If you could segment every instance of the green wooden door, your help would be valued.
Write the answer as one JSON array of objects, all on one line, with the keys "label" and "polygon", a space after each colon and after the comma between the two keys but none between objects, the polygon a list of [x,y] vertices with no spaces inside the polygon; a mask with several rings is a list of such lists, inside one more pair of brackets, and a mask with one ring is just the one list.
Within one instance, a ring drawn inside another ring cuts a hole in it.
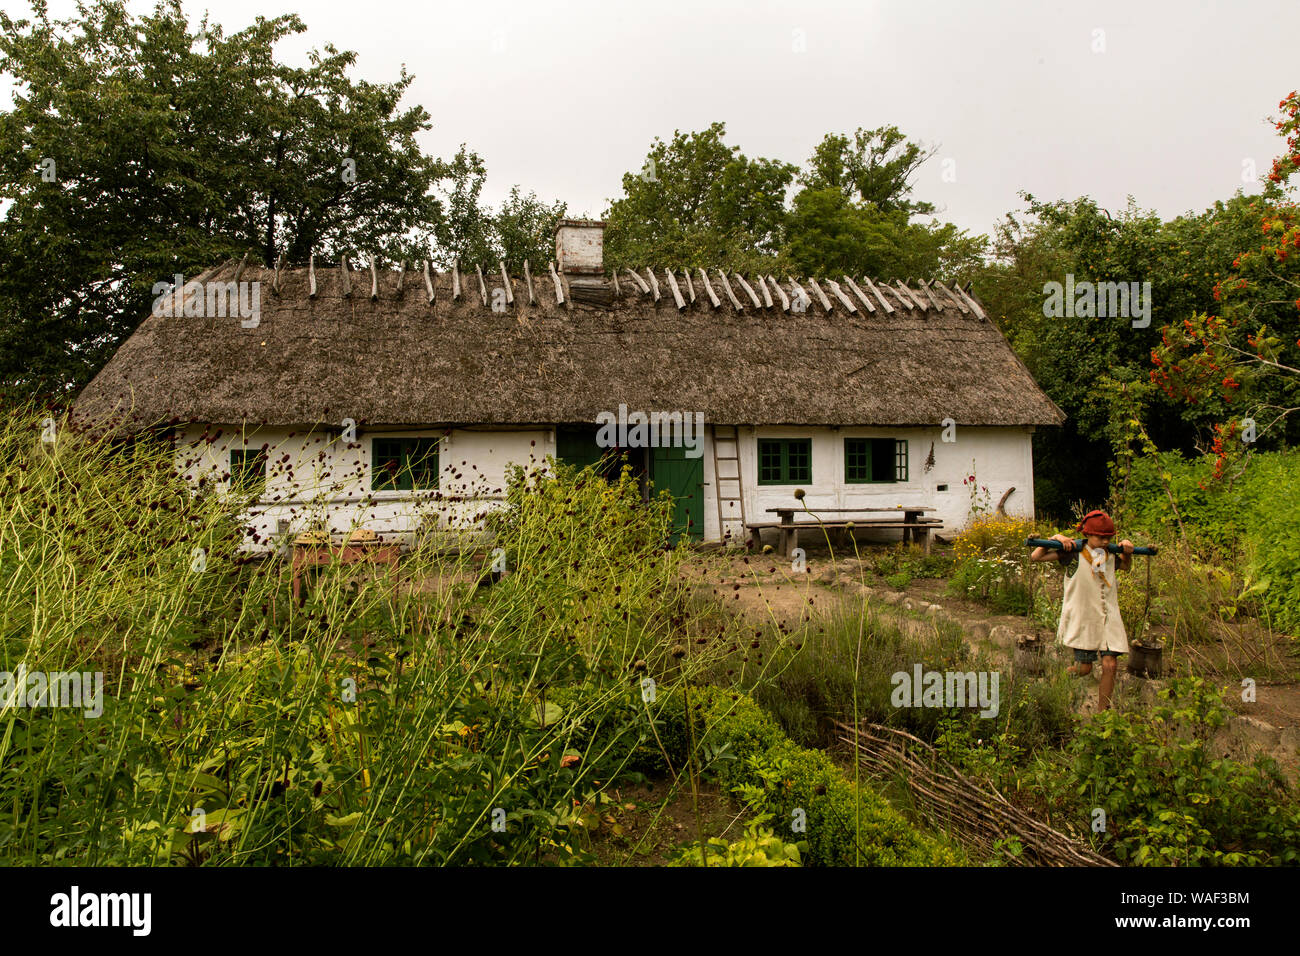
[{"label": "green wooden door", "polygon": [[686,457],[684,448],[678,447],[652,448],[651,478],[654,493],[666,490],[674,497],[673,532],[674,538],[683,533],[689,534],[694,540],[702,539],[704,531],[703,466],[703,457],[691,458]]}]

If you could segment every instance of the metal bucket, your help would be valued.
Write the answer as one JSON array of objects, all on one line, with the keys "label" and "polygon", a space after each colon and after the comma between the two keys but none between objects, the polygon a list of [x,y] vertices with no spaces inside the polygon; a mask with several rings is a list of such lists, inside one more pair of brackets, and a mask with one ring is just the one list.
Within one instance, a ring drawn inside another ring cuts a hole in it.
[{"label": "metal bucket", "polygon": [[1148,678],[1159,678],[1162,674],[1163,665],[1162,658],[1163,646],[1158,644],[1152,645],[1133,643],[1130,648],[1129,659],[1127,667],[1129,673],[1134,676]]}]

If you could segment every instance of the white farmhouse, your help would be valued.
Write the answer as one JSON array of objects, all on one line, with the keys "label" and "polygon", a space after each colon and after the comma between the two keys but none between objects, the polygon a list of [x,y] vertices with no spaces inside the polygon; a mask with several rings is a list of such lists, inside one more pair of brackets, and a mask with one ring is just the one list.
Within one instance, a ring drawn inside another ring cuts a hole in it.
[{"label": "white farmhouse", "polygon": [[[318,521],[341,533],[363,527],[406,542],[418,531],[472,528],[503,500],[509,466],[544,467],[548,456],[580,464],[596,462],[616,441],[649,490],[668,489],[677,500],[678,527],[705,541],[746,541],[750,525],[774,522],[776,507],[825,512],[900,505],[931,508],[948,532],[963,526],[970,512],[969,475],[1009,510],[1033,516],[1031,436],[1038,425],[1059,424],[1065,416],[1040,389],[969,291],[935,282],[879,282],[866,277],[778,277],[656,267],[607,272],[602,259],[603,222],[563,221],[557,230],[555,265],[508,274],[501,265],[437,273],[427,263],[394,269],[343,262],[273,270],[226,263],[165,296],[175,307],[154,310],[78,398],[73,416],[123,433],[162,429],[174,441],[177,467],[194,482],[256,491],[248,546],[264,550]],[[257,284],[237,301],[259,307],[209,309],[208,285],[230,290]],[[652,448],[639,422],[703,422],[698,434],[665,427]],[[601,427],[621,415],[626,428]]]}]

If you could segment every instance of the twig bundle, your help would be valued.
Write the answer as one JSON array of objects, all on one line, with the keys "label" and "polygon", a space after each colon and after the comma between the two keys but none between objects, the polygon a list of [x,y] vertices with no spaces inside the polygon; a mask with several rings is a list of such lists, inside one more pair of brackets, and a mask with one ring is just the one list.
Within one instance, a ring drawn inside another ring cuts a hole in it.
[{"label": "twig bundle", "polygon": [[[1012,804],[995,789],[981,784],[957,770],[926,743],[908,732],[864,721],[857,729],[837,720],[840,739],[853,747],[863,768],[875,775],[893,776],[903,780],[921,813],[931,826],[940,826],[966,848],[984,854],[1001,853],[1014,864],[1045,866],[1117,866],[1115,862],[1099,854],[1067,834],[1061,833]],[[1001,842],[1011,835],[1019,840],[1023,849],[1018,855]]]}]

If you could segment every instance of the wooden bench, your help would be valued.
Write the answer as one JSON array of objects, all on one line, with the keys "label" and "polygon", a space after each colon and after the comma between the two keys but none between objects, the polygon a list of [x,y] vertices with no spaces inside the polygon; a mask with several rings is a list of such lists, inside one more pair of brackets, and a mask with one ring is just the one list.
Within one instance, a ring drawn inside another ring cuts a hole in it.
[{"label": "wooden bench", "polygon": [[783,556],[790,556],[797,545],[799,529],[840,529],[864,527],[873,529],[882,528],[902,528],[904,542],[916,541],[919,534],[926,552],[930,552],[930,531],[942,527],[941,519],[924,517],[923,512],[937,510],[931,507],[891,507],[868,509],[810,509],[808,513],[813,515],[903,512],[903,521],[893,517],[881,518],[824,518],[820,520],[795,522],[793,518],[796,508],[772,508],[766,510],[779,514],[781,521],[747,522],[745,527],[752,532],[751,541],[757,545],[759,530],[766,528],[776,528],[780,531],[779,550]]}]

